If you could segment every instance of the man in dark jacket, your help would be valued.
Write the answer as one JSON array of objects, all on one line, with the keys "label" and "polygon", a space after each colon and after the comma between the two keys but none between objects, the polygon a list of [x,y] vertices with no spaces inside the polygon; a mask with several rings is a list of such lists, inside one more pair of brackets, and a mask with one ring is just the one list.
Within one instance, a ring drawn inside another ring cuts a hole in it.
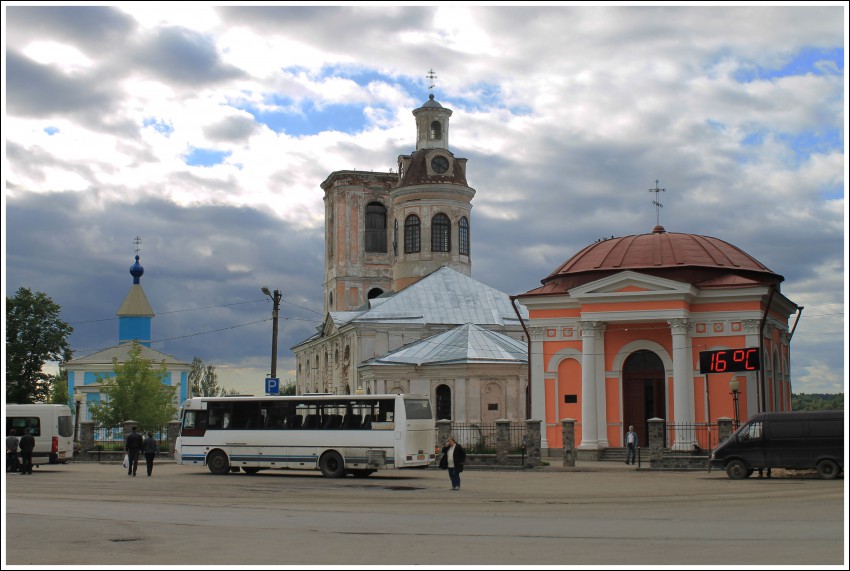
[{"label": "man in dark jacket", "polygon": [[128,476],[136,476],[139,458],[143,445],[143,436],[137,431],[137,427],[133,425],[131,434],[126,437],[125,446],[125,452],[127,453],[129,461],[128,468]]},{"label": "man in dark jacket", "polygon": [[21,474],[32,474],[33,466],[32,456],[35,445],[35,439],[29,430],[24,430],[24,434],[20,437],[19,445],[22,461]]},{"label": "man in dark jacket", "polygon": [[149,478],[152,474],[154,459],[158,453],[158,447],[157,442],[151,431],[148,431],[143,443],[143,447],[146,460],[147,474]]}]

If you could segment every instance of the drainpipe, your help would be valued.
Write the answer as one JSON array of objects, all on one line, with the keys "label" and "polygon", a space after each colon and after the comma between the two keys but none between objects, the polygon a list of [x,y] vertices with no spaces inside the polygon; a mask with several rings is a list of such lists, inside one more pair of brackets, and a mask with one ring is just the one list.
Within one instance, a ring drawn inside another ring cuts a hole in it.
[{"label": "drainpipe", "polygon": [[531,339],[527,328],[516,306],[516,296],[508,296],[512,303],[512,306],[519,320],[527,338],[528,352],[527,362],[528,388],[526,396],[526,418],[530,420],[531,418],[531,401],[532,393],[531,374],[532,370],[531,363]]},{"label": "drainpipe", "polygon": [[791,340],[798,324],[803,310],[804,310],[804,306],[797,306],[797,317],[791,330],[789,334],[788,343],[789,357],[788,362],[789,360],[789,384],[788,388],[789,398],[789,411],[790,409],[790,400],[792,392],[791,387],[790,362],[790,346]]},{"label": "drainpipe", "polygon": [[[759,347],[760,355],[764,357],[764,329],[769,311],[776,288],[776,284],[771,284],[767,304],[764,311],[759,330]],[[761,394],[760,402],[761,408],[758,412],[766,412],[766,391],[764,375],[765,366],[761,366],[759,371]]]}]

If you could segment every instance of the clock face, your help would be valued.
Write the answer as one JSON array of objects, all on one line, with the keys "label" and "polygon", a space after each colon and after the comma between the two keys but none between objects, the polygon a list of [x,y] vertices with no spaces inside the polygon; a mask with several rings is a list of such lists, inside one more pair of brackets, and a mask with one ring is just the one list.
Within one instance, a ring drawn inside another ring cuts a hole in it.
[{"label": "clock face", "polygon": [[431,166],[434,171],[439,174],[443,174],[448,170],[449,166],[449,162],[447,158],[443,156],[438,155],[431,160]]}]

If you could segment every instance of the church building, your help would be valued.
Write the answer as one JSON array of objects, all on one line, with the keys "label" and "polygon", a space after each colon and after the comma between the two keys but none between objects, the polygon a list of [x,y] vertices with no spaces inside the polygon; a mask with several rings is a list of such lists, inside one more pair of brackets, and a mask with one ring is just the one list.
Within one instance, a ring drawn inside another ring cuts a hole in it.
[{"label": "church building", "polygon": [[[667,447],[691,451],[697,443],[694,430],[669,424],[715,423],[722,416],[742,422],[759,411],[790,411],[791,392],[789,319],[799,308],[779,291],[783,278],[734,245],[714,237],[668,232],[658,224],[650,233],[601,240],[584,248],[543,279],[540,287],[513,297],[529,309],[532,418],[544,420],[542,449],[562,448],[561,419],[574,418],[579,457],[598,458],[606,447],[622,447],[629,425],[634,425],[642,447],[648,445],[647,420],[655,417],[668,421]],[[700,354],[724,359],[723,366],[702,370]]]},{"label": "church building", "polygon": [[99,402],[103,397],[98,384],[98,379],[106,379],[114,376],[114,362],[123,363],[128,357],[133,341],[138,342],[141,348],[141,358],[151,361],[153,365],[166,364],[166,377],[163,382],[175,389],[173,403],[176,408],[189,396],[188,376],[192,365],[178,360],[172,356],[151,348],[152,334],[152,320],[155,315],[140,282],[144,270],[139,261],[140,257],[136,254],[135,262],[129,271],[133,278],[133,283],[117,313],[119,324],[117,345],[67,362],[69,399],[73,401],[76,392],[81,393],[83,398],[80,411],[80,420],[90,420],[89,403]]},{"label": "church building", "polygon": [[428,101],[413,111],[416,128],[416,151],[397,157],[397,172],[381,173],[352,170],[332,172],[323,183],[325,210],[325,267],[323,302],[326,318],[316,334],[295,346],[297,392],[363,393],[413,393],[430,395],[440,418],[465,421],[526,418],[527,342],[521,322],[528,312],[512,303],[509,296],[471,278],[472,255],[471,202],[476,192],[467,183],[467,159],[456,157],[449,149],[451,110],[444,107],[430,93]]}]

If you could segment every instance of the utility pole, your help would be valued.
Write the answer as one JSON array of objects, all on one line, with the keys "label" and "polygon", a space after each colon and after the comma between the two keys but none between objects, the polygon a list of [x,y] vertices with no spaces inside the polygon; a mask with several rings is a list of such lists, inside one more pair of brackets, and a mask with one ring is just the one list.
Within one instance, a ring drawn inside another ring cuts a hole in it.
[{"label": "utility pole", "polygon": [[273,302],[273,326],[272,345],[271,368],[271,377],[276,379],[277,355],[278,323],[280,302],[283,294],[276,288],[273,293],[266,287],[262,287],[262,292],[270,298]]}]

